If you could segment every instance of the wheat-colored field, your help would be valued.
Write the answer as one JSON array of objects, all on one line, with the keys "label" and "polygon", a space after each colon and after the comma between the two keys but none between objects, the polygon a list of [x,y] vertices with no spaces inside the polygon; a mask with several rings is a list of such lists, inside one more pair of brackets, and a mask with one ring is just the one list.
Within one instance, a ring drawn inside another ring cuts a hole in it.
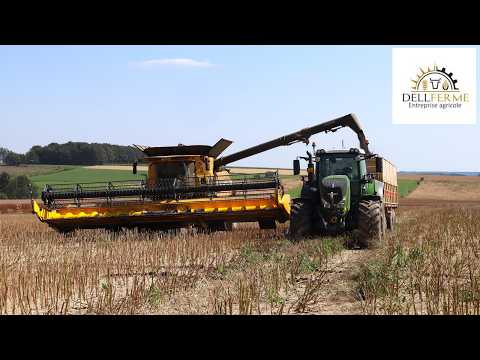
[{"label": "wheat-colored field", "polygon": [[174,234],[128,231],[115,233],[101,230],[78,231],[69,236],[60,235],[29,215],[9,215],[0,217],[0,246],[2,253],[0,260],[0,314],[127,314],[148,313],[171,314],[245,314],[296,313],[307,312],[316,301],[328,270],[328,260],[342,248],[337,239],[292,244],[284,239],[284,226],[276,230],[264,231],[247,224],[231,232],[204,234],[189,230]]},{"label": "wheat-colored field", "polygon": [[[407,197],[400,200],[399,223],[397,229],[387,237],[381,247],[373,251],[369,259],[361,265],[356,276],[363,312],[369,314],[480,314],[480,177],[466,176],[443,176],[425,175],[418,188]],[[418,175],[402,175],[401,178],[418,179]]]},{"label": "wheat-colored field", "polygon": [[480,314],[480,207],[474,208],[464,206],[455,208],[430,208],[418,209],[414,212],[405,213],[397,230],[387,238],[384,244],[367,262],[362,265],[358,275],[358,290],[361,294],[363,312],[369,314]]},{"label": "wheat-colored field", "polygon": [[422,178],[421,185],[418,189],[412,192],[406,199],[402,199],[404,206],[443,207],[468,205],[473,206],[480,204],[480,176],[445,176],[423,175],[401,175],[398,179],[405,179],[418,180]]},{"label": "wheat-colored field", "polygon": [[[0,215],[0,313],[5,314],[294,314],[302,313],[319,314],[453,314],[479,313],[480,305],[480,204],[476,179],[461,177],[430,178],[425,176],[418,188],[401,201],[396,230],[387,237],[380,247],[370,250],[354,250],[343,247],[345,238],[318,238],[292,243],[285,238],[286,223],[275,230],[260,230],[256,224],[243,224],[232,231],[206,234],[190,230],[173,233],[127,231],[81,230],[67,236],[57,233],[30,214]],[[449,194],[463,188],[462,200],[452,202]],[[430,187],[439,184],[448,192],[441,197]]]}]

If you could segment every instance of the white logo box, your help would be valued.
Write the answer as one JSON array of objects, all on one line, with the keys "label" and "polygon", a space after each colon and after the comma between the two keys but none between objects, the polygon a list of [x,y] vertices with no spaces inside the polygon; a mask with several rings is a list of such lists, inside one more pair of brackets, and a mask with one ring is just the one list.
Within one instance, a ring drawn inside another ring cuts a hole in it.
[{"label": "white logo box", "polygon": [[[475,124],[477,116],[476,105],[476,48],[392,48],[392,124]],[[456,84],[458,90],[457,94],[466,94],[467,102],[445,101],[438,101],[438,98],[445,99],[444,93],[424,92],[414,92],[411,87],[416,84],[411,80],[417,80],[417,75],[422,74],[420,67],[426,72],[429,67],[431,71],[436,65],[440,71],[444,67],[447,74],[453,73],[451,77],[457,80]],[[407,94],[416,94],[411,98],[417,101],[403,101],[410,98]],[[418,101],[419,97],[427,102]]]}]

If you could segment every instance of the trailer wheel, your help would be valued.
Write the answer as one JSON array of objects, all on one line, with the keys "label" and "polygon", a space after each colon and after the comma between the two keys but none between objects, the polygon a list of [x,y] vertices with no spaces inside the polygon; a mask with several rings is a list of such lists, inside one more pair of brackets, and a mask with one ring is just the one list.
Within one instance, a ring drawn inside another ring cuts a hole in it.
[{"label": "trailer wheel", "polygon": [[395,227],[396,219],[396,215],[394,209],[392,209],[388,212],[387,219],[387,228],[391,231],[393,231]]},{"label": "trailer wheel", "polygon": [[386,224],[385,214],[379,201],[368,200],[364,200],[359,202],[358,212],[358,223],[359,237],[358,241],[361,248],[371,248],[379,245],[385,232]]},{"label": "trailer wheel", "polygon": [[387,226],[387,221],[385,207],[383,206],[381,206],[382,222],[382,238],[386,236]]},{"label": "trailer wheel", "polygon": [[310,200],[302,199],[295,199],[293,204],[291,208],[291,211],[289,227],[287,232],[287,236],[290,240],[295,241],[303,237],[307,237],[312,235],[313,226],[312,222],[313,214],[313,206]]}]

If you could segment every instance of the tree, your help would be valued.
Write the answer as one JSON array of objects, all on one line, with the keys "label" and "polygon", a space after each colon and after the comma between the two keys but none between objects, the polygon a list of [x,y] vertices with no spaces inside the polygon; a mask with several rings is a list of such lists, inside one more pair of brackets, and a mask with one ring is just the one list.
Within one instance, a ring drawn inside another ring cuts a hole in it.
[{"label": "tree", "polygon": [[26,162],[30,164],[36,164],[40,163],[39,151],[41,151],[41,146],[35,145],[25,154]]},{"label": "tree", "polygon": [[[23,175],[14,178],[10,180],[8,184],[5,188],[3,192],[11,199],[20,199],[29,198],[31,189],[30,188],[30,182],[27,176]],[[35,195],[37,192],[37,188],[33,187],[32,189]]]},{"label": "tree", "polygon": [[0,192],[4,192],[2,191],[6,188],[10,181],[10,176],[8,173],[4,172],[3,171],[0,175]]},{"label": "tree", "polygon": [[7,199],[8,197],[6,193],[5,192],[8,185],[10,181],[10,177],[8,173],[4,172],[3,171],[0,175],[0,199]]},{"label": "tree", "polygon": [[4,160],[7,165],[11,165],[16,166],[20,165],[21,163],[25,163],[25,157],[23,154],[19,154],[12,152],[11,152],[7,154]]},{"label": "tree", "polygon": [[0,148],[0,163],[4,163],[5,162],[5,158],[11,151],[5,148],[1,147]]},{"label": "tree", "polygon": [[143,159],[143,153],[133,147],[127,146],[113,145],[105,143],[68,142],[63,144],[53,143],[46,146],[35,145],[26,153],[24,161],[28,163],[54,164],[59,165],[65,165],[69,164],[76,165],[91,165],[107,163],[130,163],[138,159]]}]

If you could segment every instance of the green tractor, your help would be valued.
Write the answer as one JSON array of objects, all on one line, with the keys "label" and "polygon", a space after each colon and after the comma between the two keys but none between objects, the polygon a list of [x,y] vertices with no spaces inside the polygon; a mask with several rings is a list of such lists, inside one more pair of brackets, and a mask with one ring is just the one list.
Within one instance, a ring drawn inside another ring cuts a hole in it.
[{"label": "green tractor", "polygon": [[[349,245],[364,248],[375,246],[383,237],[387,229],[393,229],[395,222],[395,210],[398,206],[397,175],[396,169],[391,163],[384,159],[368,152],[362,152],[358,149],[327,151],[322,149],[315,152],[314,146],[314,156],[307,150],[307,157],[300,157],[308,162],[307,173],[307,178],[302,178],[303,184],[300,198],[294,199],[292,205],[290,223],[288,234],[292,240],[317,235],[336,235],[351,231],[352,235]],[[300,171],[300,159],[295,159],[294,164],[294,174],[298,175]]]}]

